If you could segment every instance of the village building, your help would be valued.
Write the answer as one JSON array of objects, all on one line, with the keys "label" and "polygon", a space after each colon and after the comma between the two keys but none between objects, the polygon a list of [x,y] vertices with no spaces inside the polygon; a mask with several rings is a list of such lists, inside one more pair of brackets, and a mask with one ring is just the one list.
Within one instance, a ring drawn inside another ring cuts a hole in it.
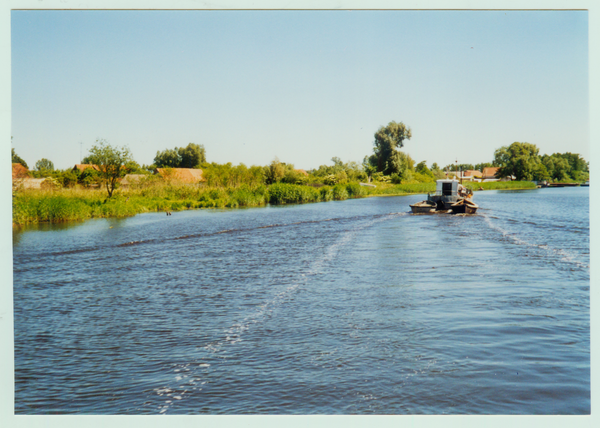
[{"label": "village building", "polygon": [[464,171],[455,171],[454,173],[459,180],[466,181],[481,181],[482,177],[482,172],[481,172],[477,170],[468,170]]},{"label": "village building", "polygon": [[12,163],[12,178],[13,180],[17,179],[21,179],[29,177],[29,170],[25,167],[19,163]]},{"label": "village building", "polygon": [[177,181],[185,183],[197,183],[205,181],[203,177],[201,169],[189,168],[157,168],[157,173],[166,180],[173,181]]},{"label": "village building", "polygon": [[97,171],[100,171],[100,169],[97,165],[91,164],[77,164],[73,167],[72,171],[78,170],[81,172],[85,171],[86,169],[91,168]]}]

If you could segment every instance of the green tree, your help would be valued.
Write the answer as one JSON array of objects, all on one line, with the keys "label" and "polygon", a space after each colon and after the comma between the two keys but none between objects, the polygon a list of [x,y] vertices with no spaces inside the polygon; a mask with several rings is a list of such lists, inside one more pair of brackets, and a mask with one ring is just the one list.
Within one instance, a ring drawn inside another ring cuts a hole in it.
[{"label": "green tree", "polygon": [[264,175],[266,184],[273,184],[278,182],[282,180],[285,175],[286,170],[285,165],[280,162],[278,158],[275,158],[270,165],[264,168]]},{"label": "green tree", "polygon": [[404,140],[412,138],[412,132],[410,128],[405,126],[402,122],[398,123],[392,121],[385,127],[380,127],[378,131],[374,134],[374,158],[378,173],[382,172],[386,175],[393,173],[399,173],[399,169],[402,159],[397,155],[398,149],[402,148],[404,144]]},{"label": "green tree", "polygon": [[539,150],[535,144],[516,142],[507,147],[505,146],[496,150],[494,154],[494,163],[500,168],[496,174],[498,177],[503,176],[513,176],[518,180],[524,180],[529,181],[533,180],[534,172],[538,169],[538,165],[541,161],[539,154]]},{"label": "green tree", "polygon": [[35,169],[38,171],[47,171],[49,172],[54,170],[54,166],[53,162],[45,158],[41,158],[43,159],[38,160],[35,165]]},{"label": "green tree", "polygon": [[124,165],[133,160],[131,153],[127,147],[116,148],[110,145],[104,139],[96,140],[96,144],[90,149],[89,162],[98,166],[100,170],[101,181],[105,184],[108,194],[108,198],[112,197],[117,181],[117,179],[125,175]]},{"label": "green tree", "polygon": [[21,158],[17,155],[14,148],[11,148],[11,153],[12,163],[18,163],[25,167],[26,168],[28,168],[28,166],[26,162]]},{"label": "green tree", "polygon": [[187,147],[183,148],[176,147],[173,149],[167,149],[163,151],[158,151],[154,160],[154,166],[161,168],[169,167],[172,168],[196,168],[202,163],[206,162],[205,150],[204,146],[192,143],[189,143]]},{"label": "green tree", "polygon": [[533,180],[540,181],[547,181],[551,179],[551,176],[548,171],[546,167],[543,163],[540,162],[535,168],[533,172]]},{"label": "green tree", "polygon": [[154,165],[159,168],[164,168],[168,167],[173,168],[178,168],[181,163],[181,158],[176,147],[175,149],[167,149],[162,152],[158,151],[154,159]]},{"label": "green tree", "polygon": [[203,145],[193,144],[195,143],[189,143],[187,147],[183,148],[176,149],[178,153],[181,160],[179,166],[179,167],[184,168],[195,168],[200,164],[206,162],[205,149]]}]

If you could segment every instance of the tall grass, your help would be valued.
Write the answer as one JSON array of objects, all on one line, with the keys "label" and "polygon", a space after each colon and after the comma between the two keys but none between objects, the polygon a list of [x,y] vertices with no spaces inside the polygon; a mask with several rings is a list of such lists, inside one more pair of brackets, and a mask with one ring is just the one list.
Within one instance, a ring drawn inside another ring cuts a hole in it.
[{"label": "tall grass", "polygon": [[[270,186],[244,184],[234,187],[195,185],[150,180],[149,182],[118,190],[109,200],[106,196],[106,192],[100,189],[79,188],[51,190],[24,190],[15,192],[13,198],[13,223],[18,224],[41,223],[55,223],[69,221],[81,221],[91,218],[124,217],[146,212],[175,211],[190,209],[217,208],[259,207],[268,204],[288,204],[322,202],[367,196],[390,195],[401,195],[415,193],[426,193],[435,191],[435,183],[396,184],[378,184],[376,188],[361,186],[357,183],[339,184],[317,188],[309,186],[283,183],[277,183]],[[488,183],[466,183],[467,187],[489,189],[518,189],[535,188],[535,184],[528,182],[492,182]]]},{"label": "tall grass", "polygon": [[481,188],[484,190],[507,190],[511,189],[515,190],[520,189],[535,189],[536,185],[532,182],[528,181],[497,181],[495,182],[469,182],[463,183],[465,187],[470,188],[473,190],[478,190]]}]

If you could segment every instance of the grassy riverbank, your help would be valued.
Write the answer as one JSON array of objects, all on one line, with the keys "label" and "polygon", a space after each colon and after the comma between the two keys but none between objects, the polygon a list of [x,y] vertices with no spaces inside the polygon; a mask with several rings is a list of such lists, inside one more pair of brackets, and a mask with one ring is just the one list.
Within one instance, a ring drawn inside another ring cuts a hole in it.
[{"label": "grassy riverbank", "polygon": [[[73,221],[81,221],[92,218],[124,217],[146,212],[176,211],[188,209],[217,208],[258,207],[270,204],[288,204],[321,202],[369,196],[389,196],[430,193],[435,191],[435,183],[397,184],[397,185],[378,183],[376,187],[365,187],[355,183],[318,187],[280,183],[269,186],[242,186],[230,188],[179,185],[160,182],[155,182],[150,185],[118,190],[111,199],[106,199],[106,191],[98,189],[77,188],[52,190],[28,190],[15,192],[13,199],[13,224],[54,223]],[[498,189],[520,189],[535,188],[535,184],[528,182],[494,182],[490,183],[474,183],[474,190],[482,186],[485,190]]]}]

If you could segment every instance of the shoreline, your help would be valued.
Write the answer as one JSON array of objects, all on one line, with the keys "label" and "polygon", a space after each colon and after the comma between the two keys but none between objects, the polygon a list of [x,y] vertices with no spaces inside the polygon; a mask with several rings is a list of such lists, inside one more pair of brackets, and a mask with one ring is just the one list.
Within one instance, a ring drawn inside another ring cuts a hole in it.
[{"label": "shoreline", "polygon": [[[422,187],[431,183],[419,183],[414,185],[403,185],[418,187],[414,192],[403,190],[394,191],[394,186],[365,190],[355,193],[346,192],[336,197],[329,195],[323,199],[309,200],[301,200],[292,202],[272,203],[265,199],[252,201],[248,204],[241,204],[233,203],[229,206],[219,199],[219,205],[205,203],[202,207],[201,201],[193,201],[181,198],[172,200],[165,197],[161,198],[135,195],[130,191],[117,194],[107,202],[112,203],[112,208],[93,199],[100,199],[105,195],[91,194],[85,194],[90,200],[86,202],[82,200],[83,196],[59,195],[64,200],[73,200],[80,210],[84,207],[88,210],[98,208],[95,212],[88,212],[75,218],[71,216],[66,216],[63,210],[52,215],[52,220],[45,219],[39,215],[30,215],[28,218],[34,221],[14,222],[15,207],[13,203],[13,230],[33,224],[54,224],[77,223],[90,219],[109,218],[121,218],[132,217],[139,214],[153,212],[160,213],[204,209],[215,209],[263,208],[261,207],[327,202],[334,200],[341,200],[377,197],[391,197],[427,194]],[[536,189],[535,184],[528,182],[510,182],[516,185],[505,186],[485,186],[490,188],[481,190],[473,189],[474,193],[489,190],[531,190]],[[32,192],[28,197],[35,202],[40,202],[45,194],[36,195]],[[309,186],[289,185],[293,190]],[[130,198],[135,198],[130,205],[126,206]],[[339,185],[337,186],[350,189],[349,185]],[[327,193],[334,188],[328,188]],[[55,210],[60,211],[60,206]],[[125,202],[121,200],[126,197]],[[222,188],[220,192],[225,192]]]}]

